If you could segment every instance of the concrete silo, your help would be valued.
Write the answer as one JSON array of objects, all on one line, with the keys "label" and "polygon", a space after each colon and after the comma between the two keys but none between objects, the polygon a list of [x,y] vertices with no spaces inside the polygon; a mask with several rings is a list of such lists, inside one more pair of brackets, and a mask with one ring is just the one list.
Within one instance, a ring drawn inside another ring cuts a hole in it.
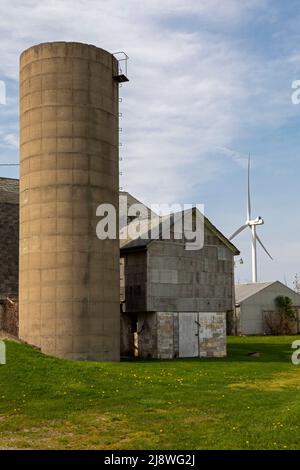
[{"label": "concrete silo", "polygon": [[96,235],[96,208],[101,203],[111,203],[118,209],[119,174],[118,161],[118,76],[118,61],[109,53],[95,46],[78,43],[54,42],[34,46],[23,52],[20,59],[20,275],[19,283],[20,338],[40,348],[43,352],[63,358],[90,360],[119,360],[119,240],[99,240]]}]

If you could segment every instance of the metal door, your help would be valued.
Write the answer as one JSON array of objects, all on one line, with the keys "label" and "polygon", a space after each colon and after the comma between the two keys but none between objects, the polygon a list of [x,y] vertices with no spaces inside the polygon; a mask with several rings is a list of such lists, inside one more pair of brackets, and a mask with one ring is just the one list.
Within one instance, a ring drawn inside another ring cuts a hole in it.
[{"label": "metal door", "polygon": [[193,312],[187,313],[178,313],[179,323],[179,357],[199,357],[199,349],[198,336],[199,332],[198,321],[198,314]]}]

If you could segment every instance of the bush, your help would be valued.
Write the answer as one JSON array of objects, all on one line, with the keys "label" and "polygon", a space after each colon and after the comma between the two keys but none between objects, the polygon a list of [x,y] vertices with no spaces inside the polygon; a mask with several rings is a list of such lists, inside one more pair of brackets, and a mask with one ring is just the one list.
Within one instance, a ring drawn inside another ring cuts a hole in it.
[{"label": "bush", "polygon": [[281,313],[285,316],[292,319],[296,319],[295,312],[293,306],[292,301],[289,297],[285,296],[277,296],[275,299],[275,303],[278,310]]},{"label": "bush", "polygon": [[265,315],[264,320],[266,334],[277,335],[288,335],[293,332],[293,328],[295,324],[296,318],[295,312],[292,304],[292,300],[286,296],[278,296],[275,300],[276,310]]}]

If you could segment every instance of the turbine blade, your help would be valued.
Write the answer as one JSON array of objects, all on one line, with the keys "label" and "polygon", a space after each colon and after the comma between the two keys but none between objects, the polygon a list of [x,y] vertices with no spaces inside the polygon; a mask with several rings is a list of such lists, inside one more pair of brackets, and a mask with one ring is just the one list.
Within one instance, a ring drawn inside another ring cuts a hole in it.
[{"label": "turbine blade", "polygon": [[236,236],[247,227],[249,226],[246,224],[245,224],[243,225],[230,236],[229,239],[230,240],[234,238]]},{"label": "turbine blade", "polygon": [[270,254],[265,247],[257,234],[256,233],[256,238],[259,243],[266,253],[270,258],[271,259],[273,260],[272,256]]},{"label": "turbine blade", "polygon": [[250,154],[249,152],[248,161],[248,182],[247,199],[247,220],[250,220],[251,218],[251,207],[250,190]]}]

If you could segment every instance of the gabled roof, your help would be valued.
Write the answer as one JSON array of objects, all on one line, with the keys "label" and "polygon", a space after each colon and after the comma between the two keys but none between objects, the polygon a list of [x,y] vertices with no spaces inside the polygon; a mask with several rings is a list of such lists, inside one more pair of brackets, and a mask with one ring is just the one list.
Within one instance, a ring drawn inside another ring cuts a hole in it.
[{"label": "gabled roof", "polygon": [[0,177],[0,203],[17,204],[19,204],[19,180],[17,179]]},{"label": "gabled roof", "polygon": [[[134,220],[120,231],[120,247],[123,252],[128,250],[132,251],[136,249],[146,248],[149,244],[157,239],[151,239],[149,227],[149,220]],[[234,255],[239,255],[240,253],[238,249],[209,221],[209,219],[201,214],[204,219],[204,225],[226,245]],[[162,216],[156,216],[150,223],[151,224],[150,229],[155,229],[158,233],[162,233],[163,227],[163,222],[171,218],[170,226],[173,227],[176,217],[182,216],[184,210],[170,215]],[[130,227],[134,228],[139,225],[140,235],[137,239],[125,239],[124,236],[125,231]],[[199,211],[196,207],[191,210],[195,213],[195,211]]]},{"label": "gabled roof", "polygon": [[263,283],[255,283],[239,284],[235,285],[235,299],[236,303],[239,303],[252,296],[256,294],[267,287],[273,284],[275,282],[267,282]]},{"label": "gabled roof", "polygon": [[120,197],[127,197],[127,207],[128,209],[131,205],[136,204],[136,203],[141,204],[150,211],[151,211],[151,209],[145,205],[139,200],[133,196],[133,195],[126,191],[120,191],[119,194]]},{"label": "gabled roof", "polygon": [[293,290],[283,284],[279,281],[271,281],[273,282],[257,283],[253,283],[239,284],[235,285],[235,300],[236,304],[239,304],[245,300],[253,296],[259,292],[272,285],[278,284],[289,290],[294,296],[298,296],[300,301],[300,295],[298,294]]},{"label": "gabled roof", "polygon": [[205,225],[208,229],[212,232],[229,248],[235,256],[240,254],[240,252],[236,246],[221,232],[215,227],[207,217],[204,217]]},{"label": "gabled roof", "polygon": [[[148,218],[154,217],[157,215],[148,207],[129,193],[124,191],[120,191],[119,194],[119,206],[120,214],[123,214],[129,210],[132,205],[138,204],[142,206],[147,213]],[[125,227],[128,223],[126,219],[124,221],[122,217],[120,219],[120,230]],[[128,215],[130,219],[130,214],[128,214]],[[127,207],[125,205],[126,203]]]}]

